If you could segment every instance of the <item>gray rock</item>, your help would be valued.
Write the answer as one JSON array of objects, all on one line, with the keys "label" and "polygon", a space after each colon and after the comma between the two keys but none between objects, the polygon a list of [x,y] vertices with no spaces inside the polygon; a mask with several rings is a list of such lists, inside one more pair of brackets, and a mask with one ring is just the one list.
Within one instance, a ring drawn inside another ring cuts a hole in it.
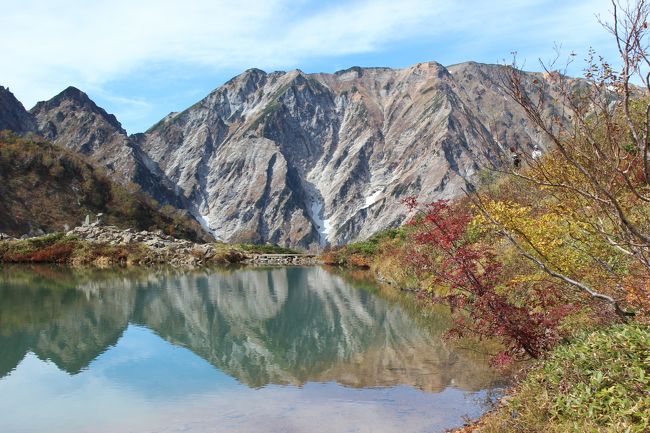
[{"label": "gray rock", "polygon": [[[306,74],[300,71],[266,73],[254,68],[234,78],[185,111],[169,115],[144,133],[128,137],[115,117],[105,112],[78,89],[69,88],[48,102],[39,103],[32,111],[41,133],[53,141],[90,157],[124,183],[134,182],[160,201],[180,203],[219,239],[232,242],[266,242],[316,249],[363,239],[384,228],[398,226],[410,216],[402,200],[411,195],[423,202],[456,197],[475,180],[478,173],[511,146],[530,153],[535,144],[547,148],[521,108],[506,96],[501,84],[504,67],[470,62],[447,67],[432,61],[401,69],[379,68],[352,68],[332,74]],[[534,80],[552,85],[552,79],[540,73],[526,73],[522,85],[531,87]],[[559,106],[548,106],[548,114],[563,112]]]},{"label": "gray rock", "polygon": [[206,259],[210,259],[216,255],[216,251],[211,245],[203,244],[202,245],[198,245],[194,247],[195,252],[196,251],[202,256]]}]

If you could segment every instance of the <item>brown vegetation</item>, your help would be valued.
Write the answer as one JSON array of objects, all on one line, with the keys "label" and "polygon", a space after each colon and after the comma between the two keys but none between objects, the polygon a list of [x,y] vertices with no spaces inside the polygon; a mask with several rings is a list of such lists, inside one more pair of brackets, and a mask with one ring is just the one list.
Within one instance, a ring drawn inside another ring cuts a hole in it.
[{"label": "brown vegetation", "polygon": [[101,170],[84,161],[82,157],[45,141],[34,139],[24,139],[6,131],[0,133],[0,232],[16,236],[32,231],[41,230],[45,232],[62,231],[66,224],[71,227],[81,224],[87,214],[103,213],[107,223],[121,227],[129,227],[141,230],[161,229],[167,234],[196,241],[207,241],[212,238],[185,212],[169,206],[161,206],[154,200],[140,192],[135,184],[128,189],[114,182]]}]

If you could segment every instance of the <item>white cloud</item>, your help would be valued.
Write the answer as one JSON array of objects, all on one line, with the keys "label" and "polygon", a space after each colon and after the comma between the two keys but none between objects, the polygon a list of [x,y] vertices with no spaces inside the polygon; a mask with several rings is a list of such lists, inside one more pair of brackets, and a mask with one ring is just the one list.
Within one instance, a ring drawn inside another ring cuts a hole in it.
[{"label": "white cloud", "polygon": [[[511,46],[534,58],[539,48],[547,50],[553,41],[563,41],[567,47],[607,37],[594,19],[595,11],[607,15],[607,0],[559,2],[537,0],[517,1],[373,0],[338,1],[329,5],[326,1],[252,0],[231,1],[219,0],[124,0],[102,1],[68,0],[0,0],[1,53],[0,84],[8,85],[27,106],[50,97],[68,85],[105,92],[102,87],[110,81],[123,78],[154,63],[168,63],[220,70],[252,67],[281,68],[300,67],[301,62],[311,59],[380,51],[387,45],[407,41],[431,40],[432,51],[458,50],[458,61],[469,60],[466,54],[503,44],[506,57]],[[454,46],[435,46],[438,40],[455,39]],[[131,109],[147,101],[130,101]]]}]

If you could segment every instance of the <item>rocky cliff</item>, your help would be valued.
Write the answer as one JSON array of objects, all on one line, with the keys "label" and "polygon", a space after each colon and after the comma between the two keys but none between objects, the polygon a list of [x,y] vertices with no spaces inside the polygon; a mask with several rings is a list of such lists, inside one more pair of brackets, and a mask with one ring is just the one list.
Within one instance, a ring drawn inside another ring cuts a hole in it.
[{"label": "rocky cliff", "polygon": [[[401,200],[412,195],[423,201],[455,197],[476,180],[479,170],[507,155],[510,146],[528,150],[535,144],[545,145],[518,105],[508,98],[502,86],[504,67],[471,62],[445,67],[433,61],[402,69],[356,67],[330,74],[308,74],[298,71],[268,73],[252,68],[229,81],[181,113],[171,113],[143,134],[128,137],[115,118],[97,106],[78,90],[71,88],[46,103],[40,103],[32,110],[42,134],[56,142],[88,155],[123,179],[138,183],[156,199],[180,203],[221,241],[269,242],[312,249],[363,239],[379,230],[401,224],[408,216]],[[554,77],[528,72],[523,85],[541,82],[552,90]],[[548,106],[548,115],[559,113],[558,107]]]},{"label": "rocky cliff", "polygon": [[0,86],[0,131],[5,130],[10,130],[21,134],[29,132],[34,132],[36,129],[36,125],[33,117],[30,113],[26,111],[24,107],[7,88]]}]

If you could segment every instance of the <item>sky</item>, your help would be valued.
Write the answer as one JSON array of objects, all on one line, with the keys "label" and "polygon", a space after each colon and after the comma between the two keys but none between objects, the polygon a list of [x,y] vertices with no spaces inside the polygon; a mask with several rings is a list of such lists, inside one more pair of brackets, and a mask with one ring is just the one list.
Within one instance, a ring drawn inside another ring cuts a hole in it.
[{"label": "sky", "polygon": [[186,109],[234,76],[253,66],[267,71],[300,69],[306,72],[333,72],[355,66],[385,66],[398,68],[433,60],[446,65],[472,60],[487,63],[509,62],[514,51],[527,70],[540,70],[538,58],[548,62],[555,57],[554,46],[561,45],[564,59],[571,51],[577,54],[569,70],[572,75],[580,75],[590,46],[615,64],[616,53],[612,37],[599,25],[597,15],[609,21],[611,8],[609,0],[185,0],[0,0],[0,85],[8,87],[29,110],[37,101],[50,99],[71,84],[84,91],[99,105],[115,115],[129,133],[143,132],[170,112]]}]

